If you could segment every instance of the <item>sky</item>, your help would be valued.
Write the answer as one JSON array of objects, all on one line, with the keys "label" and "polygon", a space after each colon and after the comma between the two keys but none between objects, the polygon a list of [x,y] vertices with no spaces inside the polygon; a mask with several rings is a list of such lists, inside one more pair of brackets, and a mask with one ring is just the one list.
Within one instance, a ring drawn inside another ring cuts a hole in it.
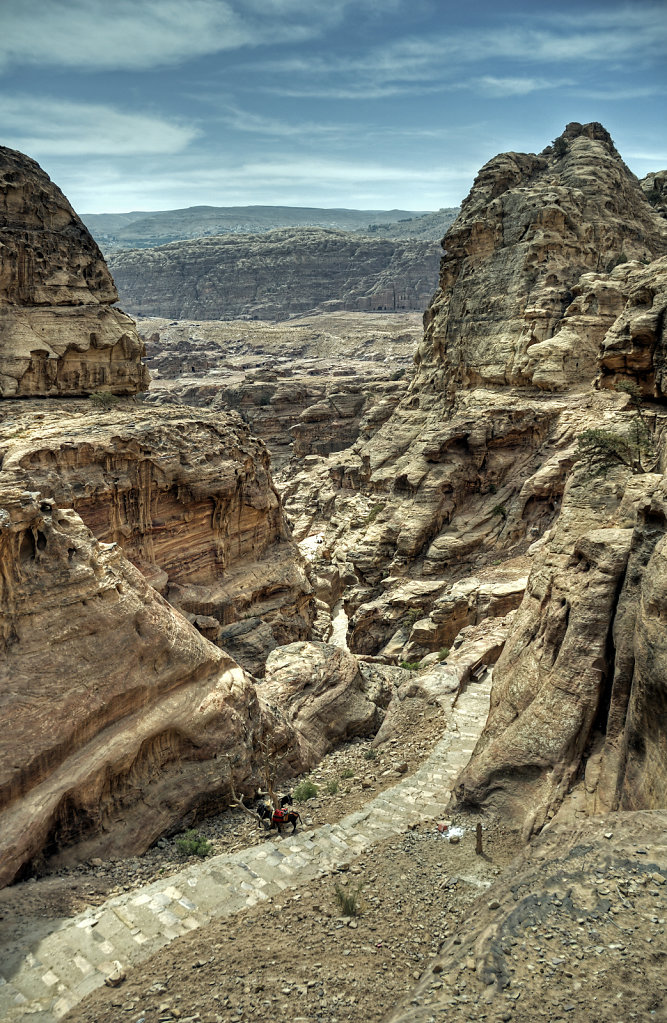
[{"label": "sky", "polygon": [[572,121],[602,121],[626,162],[638,176],[667,167],[667,0],[617,3],[613,0],[314,0],[0,0],[0,144],[26,152],[42,165],[80,213],[173,209],[197,205],[276,205],[423,210],[459,205],[481,165],[501,151],[539,152]]}]

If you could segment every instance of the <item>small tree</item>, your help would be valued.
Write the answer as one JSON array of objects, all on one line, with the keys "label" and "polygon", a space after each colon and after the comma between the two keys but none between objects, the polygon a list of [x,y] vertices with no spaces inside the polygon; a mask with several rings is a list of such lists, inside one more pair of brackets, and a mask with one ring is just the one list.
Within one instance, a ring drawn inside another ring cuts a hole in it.
[{"label": "small tree", "polygon": [[[283,763],[292,751],[289,746],[281,752],[272,748],[266,740],[260,740],[254,745],[259,754],[259,766],[263,776],[272,812],[279,808],[280,800],[275,791],[279,774]],[[233,762],[229,754],[224,754],[225,758],[229,761],[230,770],[229,783],[231,795],[230,805],[240,809],[257,821],[259,825],[266,824],[256,811],[246,806],[242,795],[237,794],[233,781]]]},{"label": "small tree", "polygon": [[583,431],[578,437],[577,460],[587,462],[590,472],[594,475],[604,474],[615,465],[624,465],[634,473],[641,474],[651,471],[655,467],[656,453],[652,430],[644,413],[641,400],[641,391],[637,384],[632,381],[621,381],[616,386],[616,390],[629,395],[631,408],[633,413],[627,431],[623,433],[615,430],[600,428],[594,428]]},{"label": "small tree", "polygon": [[559,158],[565,156],[568,151],[568,147],[567,143],[563,137],[559,135],[553,142],[553,147],[555,155]]}]

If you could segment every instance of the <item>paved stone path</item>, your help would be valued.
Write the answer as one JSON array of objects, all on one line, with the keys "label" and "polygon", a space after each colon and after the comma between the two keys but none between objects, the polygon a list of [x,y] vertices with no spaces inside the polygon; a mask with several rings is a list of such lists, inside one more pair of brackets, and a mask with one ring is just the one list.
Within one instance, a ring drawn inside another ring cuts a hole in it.
[{"label": "paved stone path", "polygon": [[414,823],[442,815],[450,796],[450,785],[468,761],[488,715],[491,673],[471,685],[458,697],[449,729],[419,769],[341,821],[193,864],[176,874],[111,899],[97,907],[60,922],[31,947],[0,948],[0,1019],[9,1023],[29,1019],[38,1023],[54,1023],[90,992],[102,984],[118,962],[124,969],[141,963],[175,938],[275,895],[349,863],[374,844],[406,830]]}]

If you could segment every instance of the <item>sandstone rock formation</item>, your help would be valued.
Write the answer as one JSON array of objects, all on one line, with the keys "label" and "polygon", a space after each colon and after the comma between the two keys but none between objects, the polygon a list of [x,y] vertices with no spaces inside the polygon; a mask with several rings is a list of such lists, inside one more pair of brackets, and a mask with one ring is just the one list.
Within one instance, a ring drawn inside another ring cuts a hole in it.
[{"label": "sandstone rock formation", "polygon": [[285,325],[259,321],[168,322],[161,319],[143,320],[139,327],[147,337],[147,361],[152,373],[151,389],[143,400],[158,405],[186,405],[239,412],[269,449],[274,476],[290,459],[326,454],[349,447],[360,436],[369,437],[387,420],[408,386],[414,350],[422,333],[420,319],[416,314],[384,314],[334,313],[297,319]]},{"label": "sandstone rock formation", "polygon": [[256,688],[233,660],[206,640],[148,584],[115,543],[99,542],[74,511],[60,508],[50,489],[26,491],[3,482],[0,504],[0,599],[3,610],[0,638],[0,682],[5,721],[0,749],[0,886],[12,880],[23,867],[62,853],[79,856],[141,853],[161,834],[190,820],[202,804],[224,801],[232,785],[253,789],[257,740],[295,742],[289,727],[258,699]]},{"label": "sandstone rock formation", "polygon": [[[647,724],[648,699],[662,706],[661,668],[650,665],[649,644],[662,598],[651,569],[635,567],[634,549],[661,564],[644,539],[642,502],[651,499],[651,530],[661,521],[655,476],[635,477],[623,468],[599,481],[576,469],[578,434],[588,426],[630,436],[635,416],[630,401],[609,388],[622,380],[638,385],[646,397],[662,399],[666,227],[600,125],[573,125],[540,155],[503,154],[484,167],[444,242],[440,287],[425,318],[426,330],[410,392],[373,437],[310,468],[292,467],[283,492],[298,538],[321,537],[312,554],[315,579],[332,571],[349,580],[342,595],[350,618],[350,647],[375,655],[418,658],[449,644],[463,623],[504,612],[520,601],[527,553],[535,558],[526,592],[494,674],[494,694],[488,727],[459,786],[464,802],[503,810],[529,833],[554,816],[593,748],[599,753],[589,774],[590,801],[602,807],[663,805],[665,730],[659,718]],[[481,600],[480,581],[496,562],[510,559],[519,570],[501,600]],[[663,414],[658,406],[645,409],[646,425],[659,448]],[[651,611],[632,619],[629,609],[643,585],[651,595]],[[619,614],[625,653],[616,668],[611,630]],[[601,391],[591,389],[597,373]]]},{"label": "sandstone rock formation", "polygon": [[618,268],[614,275],[622,275],[621,297],[627,298],[624,307],[603,338],[599,358],[598,386],[614,387],[621,381],[629,381],[637,385],[645,396],[652,398],[664,398],[667,394],[667,383],[664,321],[667,308],[667,257],[661,257],[645,267],[632,263]]},{"label": "sandstone rock formation", "polygon": [[191,409],[137,410],[120,404],[106,411],[92,411],[88,402],[69,403],[65,424],[59,402],[34,404],[14,404],[0,428],[0,450],[3,456],[0,483],[35,488],[54,498],[61,507],[73,507],[101,542],[117,543],[148,580],[213,640],[223,646],[222,629],[239,622],[246,637],[245,644],[235,643],[234,653],[248,669],[261,675],[266,655],[274,646],[307,637],[312,617],[310,586],[285,524],[280,503],[270,478],[268,454],[242,421],[233,414],[196,413]]},{"label": "sandstone rock formation", "polygon": [[667,218],[667,170],[661,170],[659,171],[650,173],[644,178],[640,182],[641,187],[649,202],[660,216]]},{"label": "sandstone rock formation", "polygon": [[270,705],[277,706],[310,750],[310,759],[314,763],[336,744],[359,735],[372,735],[377,732],[392,697],[392,688],[385,678],[371,666],[360,664],[354,656],[341,648],[324,643],[301,642],[282,646],[269,655],[266,665],[266,677],[259,690],[262,699]]},{"label": "sandstone rock formation", "polygon": [[[553,391],[594,377],[598,345],[605,328],[605,317],[618,315],[595,289],[583,308],[576,298],[583,274],[608,274],[616,264],[630,260],[649,261],[667,250],[667,231],[645,199],[637,181],[622,162],[609,135],[600,124],[570,124],[556,145],[539,155],[503,153],[482,168],[458,218],[446,236],[439,289],[428,312],[424,342],[418,354],[415,391],[450,391],[463,387],[498,385],[532,386]],[[569,329],[569,316],[587,315],[589,329],[584,336]]]},{"label": "sandstone rock formation", "polygon": [[[471,763],[460,779],[459,798],[472,803],[492,802],[522,822],[528,834],[556,814],[586,759],[585,797],[578,812],[663,806],[667,774],[664,671],[662,646],[656,626],[662,601],[662,542],[664,530],[663,476],[655,473],[633,475],[623,466],[600,477],[591,476],[591,467],[584,464],[571,476],[558,522],[536,546],[535,562],[517,624],[497,665],[490,720]],[[640,270],[633,267],[628,274],[631,290],[627,307],[603,339],[600,358],[603,385],[610,365],[618,371],[615,377],[639,383],[649,395],[661,395],[666,269],[664,258]],[[632,428],[633,414],[609,410],[600,427],[627,433]],[[655,406],[649,421],[664,465],[665,414]]]},{"label": "sandstone rock formation", "polygon": [[[0,427],[0,697],[9,722],[0,747],[0,885],[47,858],[143,851],[167,829],[180,827],[202,809],[223,805],[234,787],[251,794],[258,786],[257,745],[285,748],[295,768],[301,767],[296,736],[279,713],[258,701],[255,683],[220,645],[224,629],[238,625],[245,638],[234,649],[258,675],[272,647],[308,636],[314,611],[305,567],[290,537],[270,474],[267,450],[237,415],[147,410],[114,394],[133,394],[148,382],[134,323],[110,305],[118,296],[98,249],[66,201],[36,164],[19,154],[1,150],[1,207],[7,228],[0,251],[0,289],[2,412]],[[107,393],[78,401],[72,397],[98,388]],[[25,340],[38,331],[39,349]]]},{"label": "sandstone rock formation", "polygon": [[81,395],[101,389],[116,394],[133,394],[148,387],[148,375],[140,360],[144,349],[131,319],[111,305],[118,300],[117,291],[96,244],[59,189],[33,160],[15,151],[0,146],[0,230],[3,236],[0,251],[0,397],[31,395]]},{"label": "sandstone rock formation", "polygon": [[152,249],[131,250],[111,255],[109,262],[123,303],[133,314],[174,318],[228,319],[239,318],[281,320],[317,309],[373,311],[421,310],[428,304],[437,277],[438,249],[436,242],[369,238],[315,228],[280,230],[260,235],[224,235],[171,244]]}]

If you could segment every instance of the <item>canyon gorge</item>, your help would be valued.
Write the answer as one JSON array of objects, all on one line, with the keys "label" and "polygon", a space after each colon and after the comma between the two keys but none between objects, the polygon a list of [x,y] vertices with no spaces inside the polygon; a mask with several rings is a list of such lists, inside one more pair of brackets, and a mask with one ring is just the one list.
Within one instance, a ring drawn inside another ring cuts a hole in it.
[{"label": "canyon gorge", "polygon": [[[456,713],[486,685],[490,692],[449,779],[434,786],[428,827],[446,796],[449,816],[499,832],[518,858],[508,874],[483,876],[474,914],[460,902],[462,937],[445,936],[386,1013],[393,1021],[534,1019],[534,994],[506,1009],[509,973],[500,960],[525,934],[518,918],[545,921],[538,897],[558,899],[549,926],[568,929],[572,890],[583,899],[594,863],[635,878],[620,887],[644,899],[634,860],[648,848],[657,920],[664,925],[664,818],[667,807],[667,489],[667,334],[667,221],[663,170],[637,181],[602,125],[573,123],[539,154],[503,153],[484,165],[443,240],[439,276],[432,242],[383,237],[355,242],[373,272],[350,284],[350,235],[316,227],[305,229],[319,273],[306,297],[295,286],[299,250],[289,227],[252,236],[240,266],[237,240],[198,238],[112,256],[109,265],[71,204],[32,159],[0,147],[0,693],[7,727],[0,744],[0,884],[12,886],[94,860],[138,856],[192,824],[266,790],[266,760],[280,761],[283,780],[309,774],[345,743],[368,742],[368,761],[419,736],[419,715],[441,714],[446,745],[456,746]],[[89,993],[97,1020],[113,1019],[112,993],[74,992],[65,982],[59,1010],[44,996],[34,1004],[57,1019]],[[371,784],[395,784],[409,769],[397,755]],[[648,972],[657,981],[665,928],[652,932]],[[627,925],[644,942],[643,918],[624,900]],[[433,264],[413,272],[411,245]],[[116,284],[138,320],[118,309]],[[25,1000],[10,1004],[12,1021],[27,1012]],[[443,866],[423,845],[423,856],[435,873]],[[576,1019],[595,1018],[593,999]],[[667,1011],[658,991],[651,1012]]]}]

